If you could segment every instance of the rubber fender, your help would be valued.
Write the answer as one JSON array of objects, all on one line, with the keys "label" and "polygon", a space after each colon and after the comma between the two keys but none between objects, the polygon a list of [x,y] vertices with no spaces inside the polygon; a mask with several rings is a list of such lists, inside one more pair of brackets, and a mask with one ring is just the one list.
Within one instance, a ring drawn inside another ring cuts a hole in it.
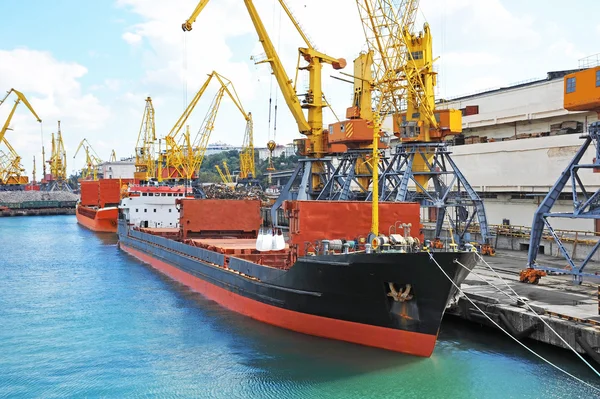
[{"label": "rubber fender", "polygon": [[589,344],[583,337],[580,331],[575,334],[575,339],[576,341],[588,356],[592,358],[596,363],[600,365],[600,354],[593,349]]},{"label": "rubber fender", "polygon": [[503,312],[499,313],[499,318],[502,323],[507,329],[510,334],[514,337],[520,340],[529,336],[540,327],[541,322],[536,323],[520,332],[517,331],[512,324],[505,315]]}]

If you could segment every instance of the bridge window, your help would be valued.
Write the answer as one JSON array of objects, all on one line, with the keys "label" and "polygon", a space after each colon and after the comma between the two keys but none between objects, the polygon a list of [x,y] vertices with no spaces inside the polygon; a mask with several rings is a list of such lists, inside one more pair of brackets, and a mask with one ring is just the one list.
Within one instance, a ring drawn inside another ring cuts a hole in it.
[{"label": "bridge window", "polygon": [[418,60],[423,59],[423,52],[421,51],[415,51],[417,52],[412,52],[411,55],[414,60]]},{"label": "bridge window", "polygon": [[173,212],[172,211],[172,209],[169,209],[169,213]]},{"label": "bridge window", "polygon": [[145,214],[147,211],[147,209],[144,209]]},{"label": "bridge window", "polygon": [[596,87],[600,87],[600,69],[596,71]]},{"label": "bridge window", "polygon": [[139,211],[136,207],[136,213]]},{"label": "bridge window", "polygon": [[142,196],[147,196],[147,193],[142,193]]},{"label": "bridge window", "polygon": [[566,88],[566,93],[571,93],[575,92],[576,88],[576,78],[574,77],[567,79]]},{"label": "bridge window", "polygon": [[156,213],[156,208],[154,208],[154,213]]}]

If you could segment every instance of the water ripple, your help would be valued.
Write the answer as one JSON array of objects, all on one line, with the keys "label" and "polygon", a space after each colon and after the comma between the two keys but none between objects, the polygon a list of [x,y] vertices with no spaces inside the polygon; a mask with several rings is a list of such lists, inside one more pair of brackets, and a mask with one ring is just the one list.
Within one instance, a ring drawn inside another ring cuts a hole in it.
[{"label": "water ripple", "polygon": [[[410,398],[435,397],[470,398],[548,398],[593,397],[593,393],[554,371],[500,336],[483,332],[471,332],[460,326],[446,325],[432,358],[423,359],[302,335],[272,327],[232,313],[147,267],[119,250],[114,236],[95,234],[77,225],[73,216],[0,218],[0,321],[0,397],[21,398],[107,397],[112,398],[333,398],[395,397]],[[574,361],[565,360],[565,353],[544,353],[571,371],[593,382],[594,377]]]}]

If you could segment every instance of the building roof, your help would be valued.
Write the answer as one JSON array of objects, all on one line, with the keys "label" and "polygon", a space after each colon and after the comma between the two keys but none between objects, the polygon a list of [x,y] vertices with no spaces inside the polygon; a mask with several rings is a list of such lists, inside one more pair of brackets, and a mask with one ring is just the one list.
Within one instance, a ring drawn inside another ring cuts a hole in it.
[{"label": "building roof", "polygon": [[435,103],[440,104],[459,101],[481,96],[505,91],[537,84],[561,78],[568,74],[582,70],[580,68],[576,69],[557,71],[552,71],[548,72],[546,78],[538,79],[531,79],[506,86],[493,89],[488,89],[481,91],[455,97],[451,97],[447,99],[440,99]]}]

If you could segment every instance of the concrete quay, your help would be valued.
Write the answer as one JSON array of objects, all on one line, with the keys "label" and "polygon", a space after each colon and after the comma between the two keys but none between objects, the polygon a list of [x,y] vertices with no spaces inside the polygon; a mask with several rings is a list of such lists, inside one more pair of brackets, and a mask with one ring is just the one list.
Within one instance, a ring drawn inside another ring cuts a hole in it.
[{"label": "concrete quay", "polygon": [[[528,284],[519,282],[519,272],[526,266],[527,252],[518,251],[498,250],[496,256],[482,258],[497,272],[498,276],[481,261],[462,284],[461,288],[467,297],[492,319],[510,333],[520,339],[532,339],[562,348],[569,349],[525,304],[526,303],[575,350],[592,358],[600,365],[600,311],[598,299],[600,279],[585,279],[581,285],[573,285],[571,275],[555,275],[542,277],[537,285]],[[462,295],[456,303],[447,310],[446,314],[472,322],[497,328]],[[540,255],[539,259],[549,266],[562,267],[565,261],[552,256]],[[600,272],[600,263],[589,263],[587,271],[591,273]],[[508,288],[507,284],[517,293],[518,297]],[[482,281],[477,275],[487,280]]]}]

